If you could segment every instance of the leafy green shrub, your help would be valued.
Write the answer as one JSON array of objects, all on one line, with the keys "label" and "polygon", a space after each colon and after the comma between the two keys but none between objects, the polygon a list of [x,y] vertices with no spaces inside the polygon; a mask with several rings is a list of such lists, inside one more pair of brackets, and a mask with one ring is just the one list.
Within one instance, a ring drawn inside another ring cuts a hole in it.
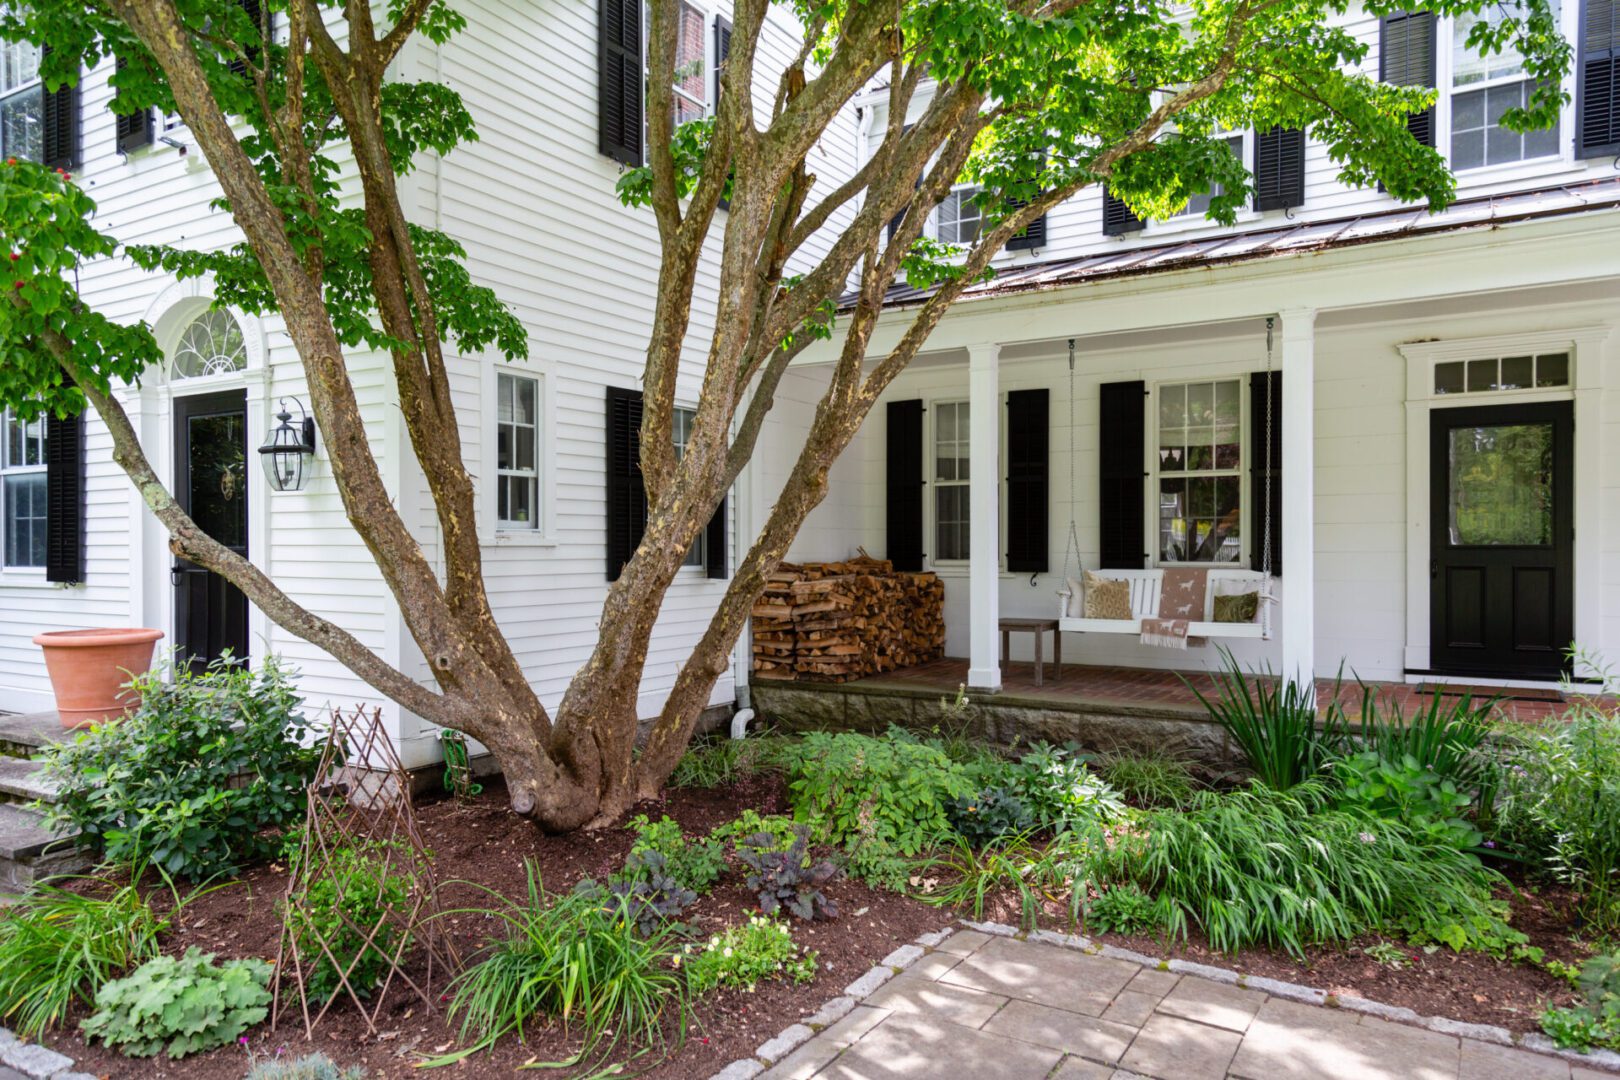
[{"label": "leafy green shrub", "polygon": [[1483,840],[1483,834],[1464,816],[1472,801],[1469,796],[1459,791],[1454,780],[1446,778],[1408,752],[1393,761],[1370,749],[1332,763],[1333,774],[1343,787],[1337,805],[1358,809],[1371,816],[1400,821],[1437,843],[1462,849],[1477,847]]},{"label": "leafy green shrub", "polygon": [[1369,687],[1364,688],[1358,744],[1388,762],[1399,762],[1409,757],[1472,799],[1495,787],[1496,759],[1486,744],[1492,732],[1495,698],[1477,705],[1470,694],[1448,700],[1437,694],[1430,696],[1429,703],[1405,715],[1396,701]]},{"label": "leafy green shrub", "polygon": [[370,995],[393,965],[395,952],[402,954],[410,943],[400,941],[400,923],[388,916],[404,911],[408,901],[407,878],[393,871],[386,844],[378,842],[331,851],[325,874],[310,880],[303,909],[290,909],[287,916],[308,971],[306,987],[313,999],[324,1001],[343,990],[344,982],[362,999]]},{"label": "leafy green shrub", "polygon": [[1036,822],[1019,791],[1010,785],[987,787],[974,796],[955,798],[947,804],[948,815],[954,831],[975,845],[982,845],[1004,837],[1022,834],[1034,830]]},{"label": "leafy green shrub", "polygon": [[745,839],[736,850],[737,856],[748,868],[746,886],[758,895],[761,913],[774,916],[782,907],[802,919],[834,918],[838,915],[836,903],[822,893],[822,887],[836,878],[839,869],[829,861],[811,862],[808,852],[808,830],[802,828],[786,848],[775,847],[775,837],[767,832]]},{"label": "leafy green shrub", "polygon": [[942,751],[893,731],[881,738],[852,733],[808,732],[788,757],[791,794],[796,816],[802,821],[817,817],[825,823],[826,841],[856,848],[871,844],[900,855],[914,856],[950,830],[945,803],[972,791],[961,766]]},{"label": "leafy green shrub", "polygon": [[803,823],[797,822],[789,815],[762,815],[751,808],[745,808],[736,819],[715,827],[709,834],[709,839],[728,846],[734,845],[746,839],[763,833],[771,835],[774,847],[785,847],[791,844],[801,829],[807,829],[812,837],[820,832],[820,822],[812,821]]},{"label": "leafy green shrub", "polygon": [[1541,1029],[1560,1046],[1584,1050],[1593,1048],[1620,1049],[1620,955],[1610,953],[1596,955],[1586,961],[1577,977],[1577,986],[1585,995],[1585,1002],[1571,1008],[1548,1007],[1540,1019]]},{"label": "leafy green shrub", "polygon": [[1331,807],[1332,792],[1320,781],[1306,781],[1282,792],[1258,784],[1226,794],[1200,793],[1187,811],[1146,811],[1109,846],[1099,847],[1091,869],[1097,880],[1115,884],[1134,882],[1155,898],[1157,923],[1184,937],[1189,925],[1198,925],[1217,950],[1236,951],[1256,944],[1274,945],[1299,956],[1308,944],[1349,938],[1408,918],[1432,938],[1460,948],[1486,944],[1480,925],[1507,934],[1489,900],[1489,886],[1498,879],[1473,856],[1397,822]]},{"label": "leafy green shrub", "polygon": [[494,909],[465,912],[502,921],[506,933],[489,944],[452,984],[449,1017],[459,1022],[462,1039],[475,1032],[478,1042],[435,1063],[456,1061],[514,1032],[522,1039],[526,1027],[538,1019],[558,1021],[567,1033],[582,1036],[581,1060],[600,1050],[606,1054],[622,1042],[648,1044],[662,1039],[662,1021],[669,1009],[685,1009],[684,984],[673,962],[677,951],[670,930],[661,927],[645,938],[639,933],[634,915],[623,906],[603,905],[599,890],[552,896],[545,892],[536,865],[527,863],[527,895],[518,902],[484,888],[499,903]]},{"label": "leafy green shrub", "polygon": [[1338,705],[1339,683],[1335,683],[1326,707],[1319,714],[1311,685],[1271,677],[1269,673],[1251,680],[1225,648],[1221,649],[1222,669],[1212,676],[1219,690],[1213,702],[1191,681],[1185,682],[1207,711],[1239,747],[1260,782],[1278,791],[1285,790],[1316,776],[1343,743],[1345,726],[1342,710]]},{"label": "leafy green shrub", "polygon": [[0,1019],[30,1039],[61,1022],[74,999],[89,1005],[99,986],[159,953],[159,937],[171,922],[158,916],[135,886],[125,885],[104,898],[85,896],[50,885],[42,885],[0,915]]},{"label": "leafy green shrub", "polygon": [[1500,794],[1495,809],[1493,828],[1496,840],[1542,866],[1558,880],[1584,889],[1583,913],[1604,928],[1620,927],[1620,718],[1607,713],[1591,702],[1580,702],[1559,722],[1509,732]]},{"label": "leafy green shrub", "polygon": [[95,996],[97,1011],[81,1024],[88,1041],[99,1040],[132,1056],[149,1057],[164,1049],[171,1059],[229,1044],[268,1015],[270,966],[260,959],[239,959],[216,965],[212,956],[191,947],[181,959],[163,955],[148,961],[128,976],[103,985]]},{"label": "leafy green shrub", "polygon": [[626,825],[638,835],[630,850],[632,856],[653,851],[662,856],[667,873],[684,887],[699,893],[705,891],[720,875],[724,868],[724,851],[720,842],[714,839],[690,840],[683,833],[678,823],[666,816],[654,823],[645,815],[638,815]]},{"label": "leafy green shrub", "polygon": [[1019,761],[1009,775],[1020,797],[1038,827],[1057,830],[1084,828],[1116,817],[1126,809],[1119,795],[1106,781],[1092,773],[1080,758],[1068,750],[1042,743],[1035,746]]},{"label": "leafy green shrub", "polygon": [[299,711],[289,672],[270,656],[255,673],[232,663],[218,662],[201,675],[184,666],[161,665],[133,681],[143,696],[140,707],[124,720],[95,727],[46,753],[44,771],[59,788],[58,802],[49,810],[53,824],[78,828],[82,845],[101,848],[112,863],[151,863],[174,875],[197,881],[275,854],[277,841],[264,833],[301,819],[306,807],[305,788],[319,759],[319,749],[307,747],[308,727]]},{"label": "leafy green shrub", "polygon": [[720,986],[752,991],[761,979],[786,978],[796,983],[805,983],[813,979],[816,971],[816,952],[804,950],[794,943],[788,925],[769,918],[753,915],[745,925],[729,927],[699,948],[688,944],[679,959],[686,971],[689,986],[694,994],[701,994]]},{"label": "leafy green shrub", "polygon": [[1154,928],[1157,924],[1157,909],[1154,899],[1133,882],[1125,882],[1105,889],[1085,906],[1087,926],[1103,932],[1115,932],[1123,934],[1139,934]]},{"label": "leafy green shrub", "polygon": [[[696,892],[683,886],[669,870],[667,860],[658,851],[646,850],[632,853],[627,860],[623,875],[608,885],[603,901],[611,910],[629,912],[643,937],[651,937],[666,923],[675,920],[699,898]],[[576,892],[601,888],[587,878],[576,887]]]},{"label": "leafy green shrub", "polygon": [[324,1054],[318,1052],[294,1059],[281,1058],[254,1063],[244,1080],[366,1080],[367,1072],[360,1066],[340,1067]]},{"label": "leafy green shrub", "polygon": [[1181,807],[1188,804],[1198,787],[1187,764],[1180,759],[1161,753],[1138,753],[1113,752],[1098,756],[1095,762],[1110,786],[1135,805],[1150,807]]}]

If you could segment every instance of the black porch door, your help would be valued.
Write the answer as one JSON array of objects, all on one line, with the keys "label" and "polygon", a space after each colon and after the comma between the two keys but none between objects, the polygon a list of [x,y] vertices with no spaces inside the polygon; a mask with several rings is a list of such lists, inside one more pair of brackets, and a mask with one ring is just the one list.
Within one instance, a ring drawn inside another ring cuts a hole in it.
[{"label": "black porch door", "polygon": [[1431,667],[1436,673],[1509,678],[1557,678],[1564,669],[1573,631],[1573,403],[1559,402],[1435,410],[1431,415],[1431,484],[1433,547],[1431,567]]},{"label": "black porch door", "polygon": [[[179,503],[206,534],[245,557],[248,553],[246,397],[245,390],[175,398],[176,487]],[[247,602],[242,592],[223,578],[184,559],[177,559],[171,572],[176,588],[176,644],[180,655],[198,672],[227,651],[235,658],[244,661],[248,655]]]}]

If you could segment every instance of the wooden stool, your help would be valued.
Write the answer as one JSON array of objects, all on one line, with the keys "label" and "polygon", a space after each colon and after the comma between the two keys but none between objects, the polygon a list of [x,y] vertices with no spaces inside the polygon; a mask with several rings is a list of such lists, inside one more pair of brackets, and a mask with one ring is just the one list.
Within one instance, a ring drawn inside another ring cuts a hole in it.
[{"label": "wooden stool", "polygon": [[1010,658],[1010,634],[1016,631],[1032,632],[1034,636],[1035,662],[1035,686],[1042,686],[1044,663],[1043,648],[1044,644],[1043,633],[1048,630],[1053,631],[1055,675],[1061,678],[1061,636],[1056,619],[1044,618],[1001,618],[998,625],[1001,632],[1002,642],[1001,667],[1004,677]]}]

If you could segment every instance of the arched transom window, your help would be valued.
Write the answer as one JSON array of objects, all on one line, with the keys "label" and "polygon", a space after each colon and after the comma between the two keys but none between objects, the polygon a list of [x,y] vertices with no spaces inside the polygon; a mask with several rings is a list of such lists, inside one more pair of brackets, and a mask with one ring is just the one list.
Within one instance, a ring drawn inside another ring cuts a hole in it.
[{"label": "arched transom window", "polygon": [[173,361],[173,370],[175,378],[194,378],[233,373],[245,369],[247,358],[246,342],[240,326],[231,314],[225,310],[213,309],[203,313],[185,328],[180,338]]}]

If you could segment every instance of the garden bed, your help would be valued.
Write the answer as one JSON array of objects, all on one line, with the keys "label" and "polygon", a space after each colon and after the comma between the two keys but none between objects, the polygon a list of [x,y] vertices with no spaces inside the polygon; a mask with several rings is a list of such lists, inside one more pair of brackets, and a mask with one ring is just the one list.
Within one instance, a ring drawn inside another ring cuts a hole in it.
[{"label": "garden bed", "polygon": [[[792,922],[795,940],[818,952],[818,971],[810,985],[763,981],[752,994],[724,988],[699,997],[685,1027],[686,1041],[655,1067],[644,1055],[631,1071],[669,1080],[707,1077],[814,1010],[901,943],[948,924],[949,916],[923,903],[844,879],[827,888],[842,914],[833,922]],[[341,1064],[362,1064],[372,1077],[422,1076],[415,1064],[464,1044],[439,1013],[427,1014],[413,995],[395,992],[374,1039],[351,1006],[340,1002],[308,1043],[297,1020],[271,1033],[265,1025],[249,1032],[248,1043],[182,1059],[133,1059],[65,1032],[45,1040],[74,1059],[81,1070],[103,1077],[241,1078],[250,1054],[299,1056],[319,1049]],[[467,802],[446,799],[418,807],[419,822],[442,881],[461,877],[515,898],[526,888],[524,859],[537,863],[548,891],[563,892],[584,877],[604,880],[625,863],[634,835],[618,828],[547,837],[507,809],[505,789],[498,785]],[[282,925],[275,908],[286,889],[285,867],[274,865],[249,870],[240,880],[191,904],[164,949],[176,955],[193,945],[226,957],[275,957]],[[765,774],[721,789],[675,789],[663,803],[641,806],[638,811],[673,816],[689,834],[700,834],[751,807],[764,814],[786,810],[782,780]],[[558,1030],[541,1025],[523,1043],[505,1038],[494,1050],[441,1070],[454,1077],[509,1071],[527,1062],[565,1059],[571,1046]],[[745,920],[758,901],[730,874],[682,917],[704,934]],[[464,957],[494,929],[481,918],[451,915],[448,920]],[[445,887],[445,906],[488,905],[490,899],[465,885]]]}]

